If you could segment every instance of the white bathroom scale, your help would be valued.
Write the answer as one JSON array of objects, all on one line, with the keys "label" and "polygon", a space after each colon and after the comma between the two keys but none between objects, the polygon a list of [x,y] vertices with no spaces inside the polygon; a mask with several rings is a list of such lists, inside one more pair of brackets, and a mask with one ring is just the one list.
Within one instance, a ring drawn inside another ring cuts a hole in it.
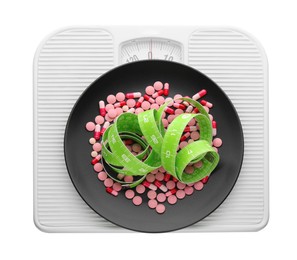
[{"label": "white bathroom scale", "polygon": [[256,231],[262,229],[268,221],[268,66],[265,52],[256,39],[249,34],[240,30],[231,28],[206,28],[197,26],[179,27],[94,26],[66,28],[49,35],[40,45],[34,58],[34,222],[39,229],[46,232],[131,232],[104,219],[90,208],[80,196],[72,183],[67,170],[64,157],[64,134],[67,121],[74,104],[82,93],[93,81],[106,72],[122,64],[143,60],[164,60],[185,64],[203,73],[214,81],[230,98],[240,118],[244,139],[244,154],[241,170],[235,185],[229,195],[219,207],[209,215],[197,223],[174,232],[242,231]]}]

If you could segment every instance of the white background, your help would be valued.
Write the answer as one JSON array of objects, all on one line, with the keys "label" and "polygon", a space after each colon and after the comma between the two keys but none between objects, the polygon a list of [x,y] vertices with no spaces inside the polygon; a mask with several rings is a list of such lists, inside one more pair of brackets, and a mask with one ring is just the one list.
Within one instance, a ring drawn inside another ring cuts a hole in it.
[{"label": "white background", "polygon": [[[147,1],[122,0],[72,1],[55,0],[45,1],[0,1],[0,82],[1,86],[0,99],[0,143],[1,161],[0,198],[1,202],[0,227],[0,259],[127,259],[144,257],[174,259],[182,258],[201,259],[261,259],[270,257],[286,259],[296,259],[296,234],[297,230],[296,198],[297,175],[296,166],[296,105],[297,45],[296,14],[297,8],[293,6],[294,1],[251,1],[212,1],[208,0],[200,1],[151,0]],[[270,219],[268,224],[263,230],[253,233],[208,233],[186,234],[53,234],[42,233],[33,225],[33,164],[32,160],[33,148],[32,69],[34,53],[39,43],[47,34],[62,27],[76,25],[124,25],[180,25],[235,26],[251,33],[261,42],[266,51],[269,63],[270,97]],[[139,249],[138,253],[133,253],[135,248]]]}]

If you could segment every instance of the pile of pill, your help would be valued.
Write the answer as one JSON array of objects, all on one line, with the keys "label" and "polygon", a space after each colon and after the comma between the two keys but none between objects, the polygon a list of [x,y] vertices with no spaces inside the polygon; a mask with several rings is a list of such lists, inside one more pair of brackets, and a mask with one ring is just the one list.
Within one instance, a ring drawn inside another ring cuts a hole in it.
[{"label": "pile of pill", "polygon": [[[177,116],[183,113],[197,113],[200,111],[187,102],[179,99],[183,96],[177,93],[173,98],[169,97],[169,83],[164,84],[157,80],[153,85],[145,87],[145,95],[140,92],[128,93],[124,93],[120,92],[115,95],[111,95],[107,96],[106,101],[102,100],[99,101],[99,113],[95,118],[94,122],[88,122],[85,127],[88,131],[93,132],[93,137],[89,138],[89,143],[92,145],[91,160],[94,170],[98,175],[98,179],[103,182],[106,192],[116,197],[122,192],[127,199],[132,200],[133,204],[139,206],[145,201],[149,208],[155,209],[157,213],[161,214],[165,212],[166,206],[172,205],[192,194],[195,190],[200,191],[208,181],[208,176],[194,183],[184,184],[168,173],[161,167],[153,171],[146,175],[144,180],[134,188],[130,188],[129,185],[123,185],[123,182],[127,183],[131,183],[135,180],[133,176],[125,176],[122,174],[118,174],[115,179],[110,178],[103,166],[101,152],[102,148],[101,139],[102,135],[109,126],[121,113],[133,113],[137,114],[150,109],[157,109],[167,101],[168,105],[164,111],[162,118],[163,125],[166,129],[174,119]],[[191,97],[194,100],[199,101],[207,112],[212,123],[212,132],[213,138],[212,145],[214,150],[218,153],[218,149],[222,144],[222,140],[217,137],[217,124],[213,117],[209,112],[213,104],[201,98],[207,95],[207,91],[203,89]],[[199,126],[196,120],[192,119],[185,128],[178,147],[177,151],[183,148],[192,142],[199,140],[200,135],[199,130]],[[126,139],[124,143],[134,156],[143,152],[142,146],[132,140]],[[187,165],[185,171],[188,174],[194,173],[195,168],[202,167],[202,161]]]}]

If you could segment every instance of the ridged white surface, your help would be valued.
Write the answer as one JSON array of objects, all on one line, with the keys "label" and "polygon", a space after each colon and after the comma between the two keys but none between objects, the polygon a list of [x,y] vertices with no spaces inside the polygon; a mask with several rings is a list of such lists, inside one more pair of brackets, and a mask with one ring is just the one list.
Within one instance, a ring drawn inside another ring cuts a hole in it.
[{"label": "ridged white surface", "polygon": [[[67,119],[73,105],[84,89],[101,74],[114,67],[114,51],[112,36],[104,30],[97,28],[85,29],[68,29],[51,36],[42,44],[35,59],[34,78],[34,141],[34,216],[36,225],[42,230],[52,232],[129,232],[116,226],[101,218],[89,208],[79,196],[71,182],[65,166],[63,152],[63,136]],[[268,215],[267,165],[267,138],[264,134],[267,129],[267,124],[265,114],[267,109],[266,98],[267,94],[265,89],[267,69],[263,54],[255,42],[245,35],[237,31],[217,29],[219,30],[200,30],[193,33],[189,39],[189,50],[188,57],[189,65],[204,72],[221,86],[231,99],[239,114],[244,129],[245,147],[245,154],[241,174],[232,192],[224,203],[218,209],[205,219],[197,224],[183,230],[181,232],[214,231],[230,231],[257,230],[264,225]]]},{"label": "ridged white surface", "polygon": [[63,142],[65,126],[70,112],[79,95],[100,75],[114,67],[114,48],[111,34],[101,29],[68,29],[54,35],[45,41],[41,48],[35,63],[35,126],[35,210],[35,222],[42,230],[55,232],[64,231],[96,231],[111,230],[115,226],[101,218],[88,207],[78,194],[71,182],[65,165],[63,151]]},{"label": "ridged white surface", "polygon": [[244,154],[244,158],[240,175],[234,188],[222,205],[208,217],[190,228],[191,231],[206,230],[215,226],[219,230],[257,230],[265,225],[268,215],[268,204],[266,200],[268,196],[267,163],[267,148],[268,137],[265,133],[267,116],[265,116],[267,105],[266,101],[267,91],[265,87],[266,83],[267,70],[266,57],[253,40],[238,31],[220,29],[222,30],[199,30],[193,33],[189,39],[188,60],[189,65],[199,70],[207,75],[215,81],[225,92],[229,97],[234,105],[239,115],[243,128],[245,145]]}]

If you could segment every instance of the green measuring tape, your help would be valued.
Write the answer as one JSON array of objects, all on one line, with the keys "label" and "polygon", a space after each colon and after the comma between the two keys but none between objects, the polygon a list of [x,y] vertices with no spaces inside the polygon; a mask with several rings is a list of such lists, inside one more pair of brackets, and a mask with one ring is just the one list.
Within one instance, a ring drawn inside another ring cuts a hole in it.
[{"label": "green measuring tape", "polygon": [[[178,116],[174,119],[165,131],[162,121],[162,115],[168,104],[164,104],[157,110],[154,109],[143,112],[137,115],[130,113],[121,114],[116,120],[114,124],[107,128],[102,137],[102,156],[105,161],[115,172],[129,176],[141,176],[141,178],[132,183],[128,183],[130,187],[136,186],[143,181],[146,175],[152,171],[162,166],[169,173],[183,183],[192,183],[198,181],[212,173],[219,161],[219,154],[211,147],[212,137],[212,127],[208,114],[200,103],[189,98],[182,98],[180,99],[188,102],[199,110],[198,114],[185,113]],[[193,117],[197,120],[200,130],[200,139],[189,144],[178,152],[176,152],[185,127]],[[136,156],[131,153],[124,143],[124,139],[130,139],[142,146],[143,151]],[[190,174],[183,172],[188,164],[197,162],[202,160],[202,167],[196,169]],[[116,179],[117,182],[125,183]]]}]

